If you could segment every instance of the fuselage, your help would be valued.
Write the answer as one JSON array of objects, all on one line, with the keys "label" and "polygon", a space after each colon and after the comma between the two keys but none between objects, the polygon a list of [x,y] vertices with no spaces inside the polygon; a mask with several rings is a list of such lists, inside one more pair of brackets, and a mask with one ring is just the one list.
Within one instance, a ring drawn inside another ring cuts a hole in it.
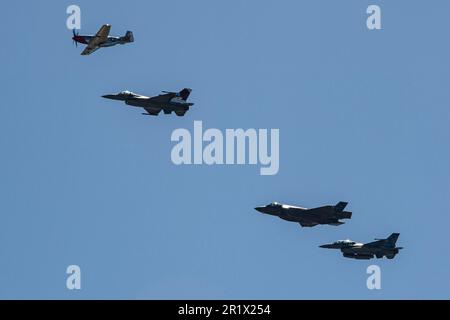
[{"label": "fuselage", "polygon": [[311,209],[274,202],[266,206],[254,208],[258,211],[265,214],[276,216],[284,220],[292,222],[297,222],[305,226],[313,226],[319,224],[340,225],[344,223],[338,220],[341,219],[347,219],[351,218],[351,212],[337,212],[334,206],[327,206]]},{"label": "fuselage", "polygon": [[[124,44],[128,42],[123,39],[124,38],[118,37],[113,37],[109,36],[105,42],[99,44],[99,47],[110,47],[119,44]],[[87,45],[91,40],[91,39],[95,37],[95,35],[74,35],[72,39],[76,42]]]},{"label": "fuselage", "polygon": [[124,101],[127,105],[137,107],[146,108],[163,109],[166,111],[185,111],[195,104],[189,103],[184,100],[180,97],[174,97],[167,102],[161,103],[151,97],[141,95],[133,93],[134,92],[125,91],[115,95],[106,95],[102,97],[109,99]]},{"label": "fuselage", "polygon": [[331,249],[338,249],[342,252],[344,257],[348,258],[359,259],[370,259],[374,257],[379,258],[385,256],[390,259],[394,258],[401,248],[396,246],[388,241],[384,240],[379,241],[365,244],[355,242],[351,240],[340,240],[333,243],[319,246],[322,248]]},{"label": "fuselage", "polygon": [[286,205],[277,203],[273,203],[264,207],[260,207],[254,208],[258,211],[265,214],[276,216],[284,220],[297,222],[302,214],[308,209],[301,207]]},{"label": "fuselage", "polygon": [[341,248],[342,253],[347,253],[368,254],[381,254],[379,253],[388,254],[393,253],[397,254],[399,252],[398,248],[393,248],[375,247],[371,247],[363,245],[359,246],[355,246],[347,248]]},{"label": "fuselage", "polygon": [[141,97],[130,98],[125,100],[125,104],[136,107],[162,109],[169,111],[180,111],[187,110],[194,103],[181,102],[173,99],[167,103],[163,103],[153,102],[150,97],[139,96]]}]

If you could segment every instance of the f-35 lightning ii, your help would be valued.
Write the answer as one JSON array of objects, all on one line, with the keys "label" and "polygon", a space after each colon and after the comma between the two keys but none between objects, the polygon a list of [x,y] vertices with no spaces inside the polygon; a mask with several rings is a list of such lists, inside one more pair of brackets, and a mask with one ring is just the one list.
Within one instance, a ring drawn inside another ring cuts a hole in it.
[{"label": "f-35 lightning ii", "polygon": [[298,223],[303,227],[313,227],[317,225],[330,225],[337,226],[345,223],[339,219],[351,219],[352,213],[344,210],[348,203],[346,202],[340,202],[334,206],[329,205],[310,209],[273,202],[267,206],[257,207],[254,209],[265,214],[277,216],[284,220]]}]

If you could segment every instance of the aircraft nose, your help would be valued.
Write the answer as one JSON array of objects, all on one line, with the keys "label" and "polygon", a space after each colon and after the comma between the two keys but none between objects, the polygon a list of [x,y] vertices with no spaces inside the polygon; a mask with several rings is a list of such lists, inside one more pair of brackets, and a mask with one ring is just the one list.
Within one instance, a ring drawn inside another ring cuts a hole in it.
[{"label": "aircraft nose", "polygon": [[333,245],[329,244],[324,244],[326,245],[321,245],[318,247],[323,248],[329,249],[333,248]]},{"label": "aircraft nose", "polygon": [[259,212],[261,213],[265,213],[265,207],[255,207],[254,209]]},{"label": "aircraft nose", "polygon": [[119,98],[115,95],[103,95],[102,97],[107,99],[111,99],[116,100]]}]

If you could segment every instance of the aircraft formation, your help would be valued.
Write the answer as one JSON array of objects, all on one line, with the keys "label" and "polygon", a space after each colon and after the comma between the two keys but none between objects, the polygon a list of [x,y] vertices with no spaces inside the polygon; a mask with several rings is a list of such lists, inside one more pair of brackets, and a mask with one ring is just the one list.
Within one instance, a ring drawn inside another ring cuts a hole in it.
[{"label": "aircraft formation", "polygon": [[[187,102],[192,90],[188,88],[185,88],[178,93],[163,91],[159,96],[149,97],[134,93],[130,91],[126,90],[116,94],[103,95],[102,97],[107,99],[123,101],[128,105],[142,108],[146,111],[143,115],[157,116],[162,111],[166,114],[170,114],[173,112],[178,116],[182,117],[194,103]],[[78,43],[86,45],[86,48],[82,51],[81,55],[85,56],[90,55],[101,48],[113,47],[119,44],[122,45],[134,42],[134,36],[132,31],[127,31],[123,37],[114,37],[109,35],[111,30],[111,25],[105,23],[95,35],[81,35],[73,29],[73,35],[72,39],[78,47]]]},{"label": "aircraft formation", "polygon": [[[287,221],[299,223],[301,227],[313,227],[319,225],[325,225],[338,226],[344,224],[340,219],[351,219],[353,213],[345,210],[349,202],[340,202],[333,206],[329,205],[309,209],[301,207],[278,203],[273,201],[270,205],[256,207],[255,210],[264,214],[275,216]],[[396,243],[400,234],[398,233],[393,233],[386,239],[374,239],[377,241],[364,244],[349,240],[339,240],[330,244],[321,245],[320,248],[333,249],[340,249],[344,257],[361,260],[367,260],[375,257],[379,259],[385,257],[389,259],[393,259],[403,247],[396,247]]]},{"label": "aircraft formation", "polygon": [[[344,211],[349,202],[341,202],[334,205],[328,205],[310,209],[302,207],[273,202],[265,206],[256,207],[255,210],[264,214],[278,217],[286,221],[299,223],[301,227],[313,227],[319,225],[325,225],[338,226],[344,224],[343,219],[352,219],[352,212]],[[150,97],[134,93],[127,90],[114,94],[108,94],[101,96],[106,99],[122,101],[127,105],[142,108],[146,111],[142,115],[158,116],[162,111],[166,114],[174,113],[182,118],[194,103],[187,102],[192,90],[187,87],[178,92],[163,91],[160,95]],[[403,247],[397,247],[396,243],[399,237],[400,233],[392,233],[387,239],[375,239],[376,241],[363,244],[350,240],[339,240],[330,244],[321,245],[320,248],[331,249],[339,249],[345,258],[349,258],[361,260],[366,260],[374,258],[380,259],[384,257],[392,260]],[[95,35],[80,35],[73,30],[73,40],[78,47],[78,43],[87,45],[80,55],[89,55],[101,48],[111,47],[119,44],[123,45],[134,42],[133,32],[129,31],[122,37],[114,37],[110,36],[111,25],[105,23]]]}]

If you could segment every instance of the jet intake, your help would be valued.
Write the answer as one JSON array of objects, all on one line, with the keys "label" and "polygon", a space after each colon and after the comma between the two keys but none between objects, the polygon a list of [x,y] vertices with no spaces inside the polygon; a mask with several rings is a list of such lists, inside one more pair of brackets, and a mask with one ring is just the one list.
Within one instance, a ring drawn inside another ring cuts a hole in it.
[{"label": "jet intake", "polygon": [[361,260],[368,260],[370,259],[374,257],[371,255],[355,254],[348,253],[344,253],[343,256],[347,258],[351,258]]}]

